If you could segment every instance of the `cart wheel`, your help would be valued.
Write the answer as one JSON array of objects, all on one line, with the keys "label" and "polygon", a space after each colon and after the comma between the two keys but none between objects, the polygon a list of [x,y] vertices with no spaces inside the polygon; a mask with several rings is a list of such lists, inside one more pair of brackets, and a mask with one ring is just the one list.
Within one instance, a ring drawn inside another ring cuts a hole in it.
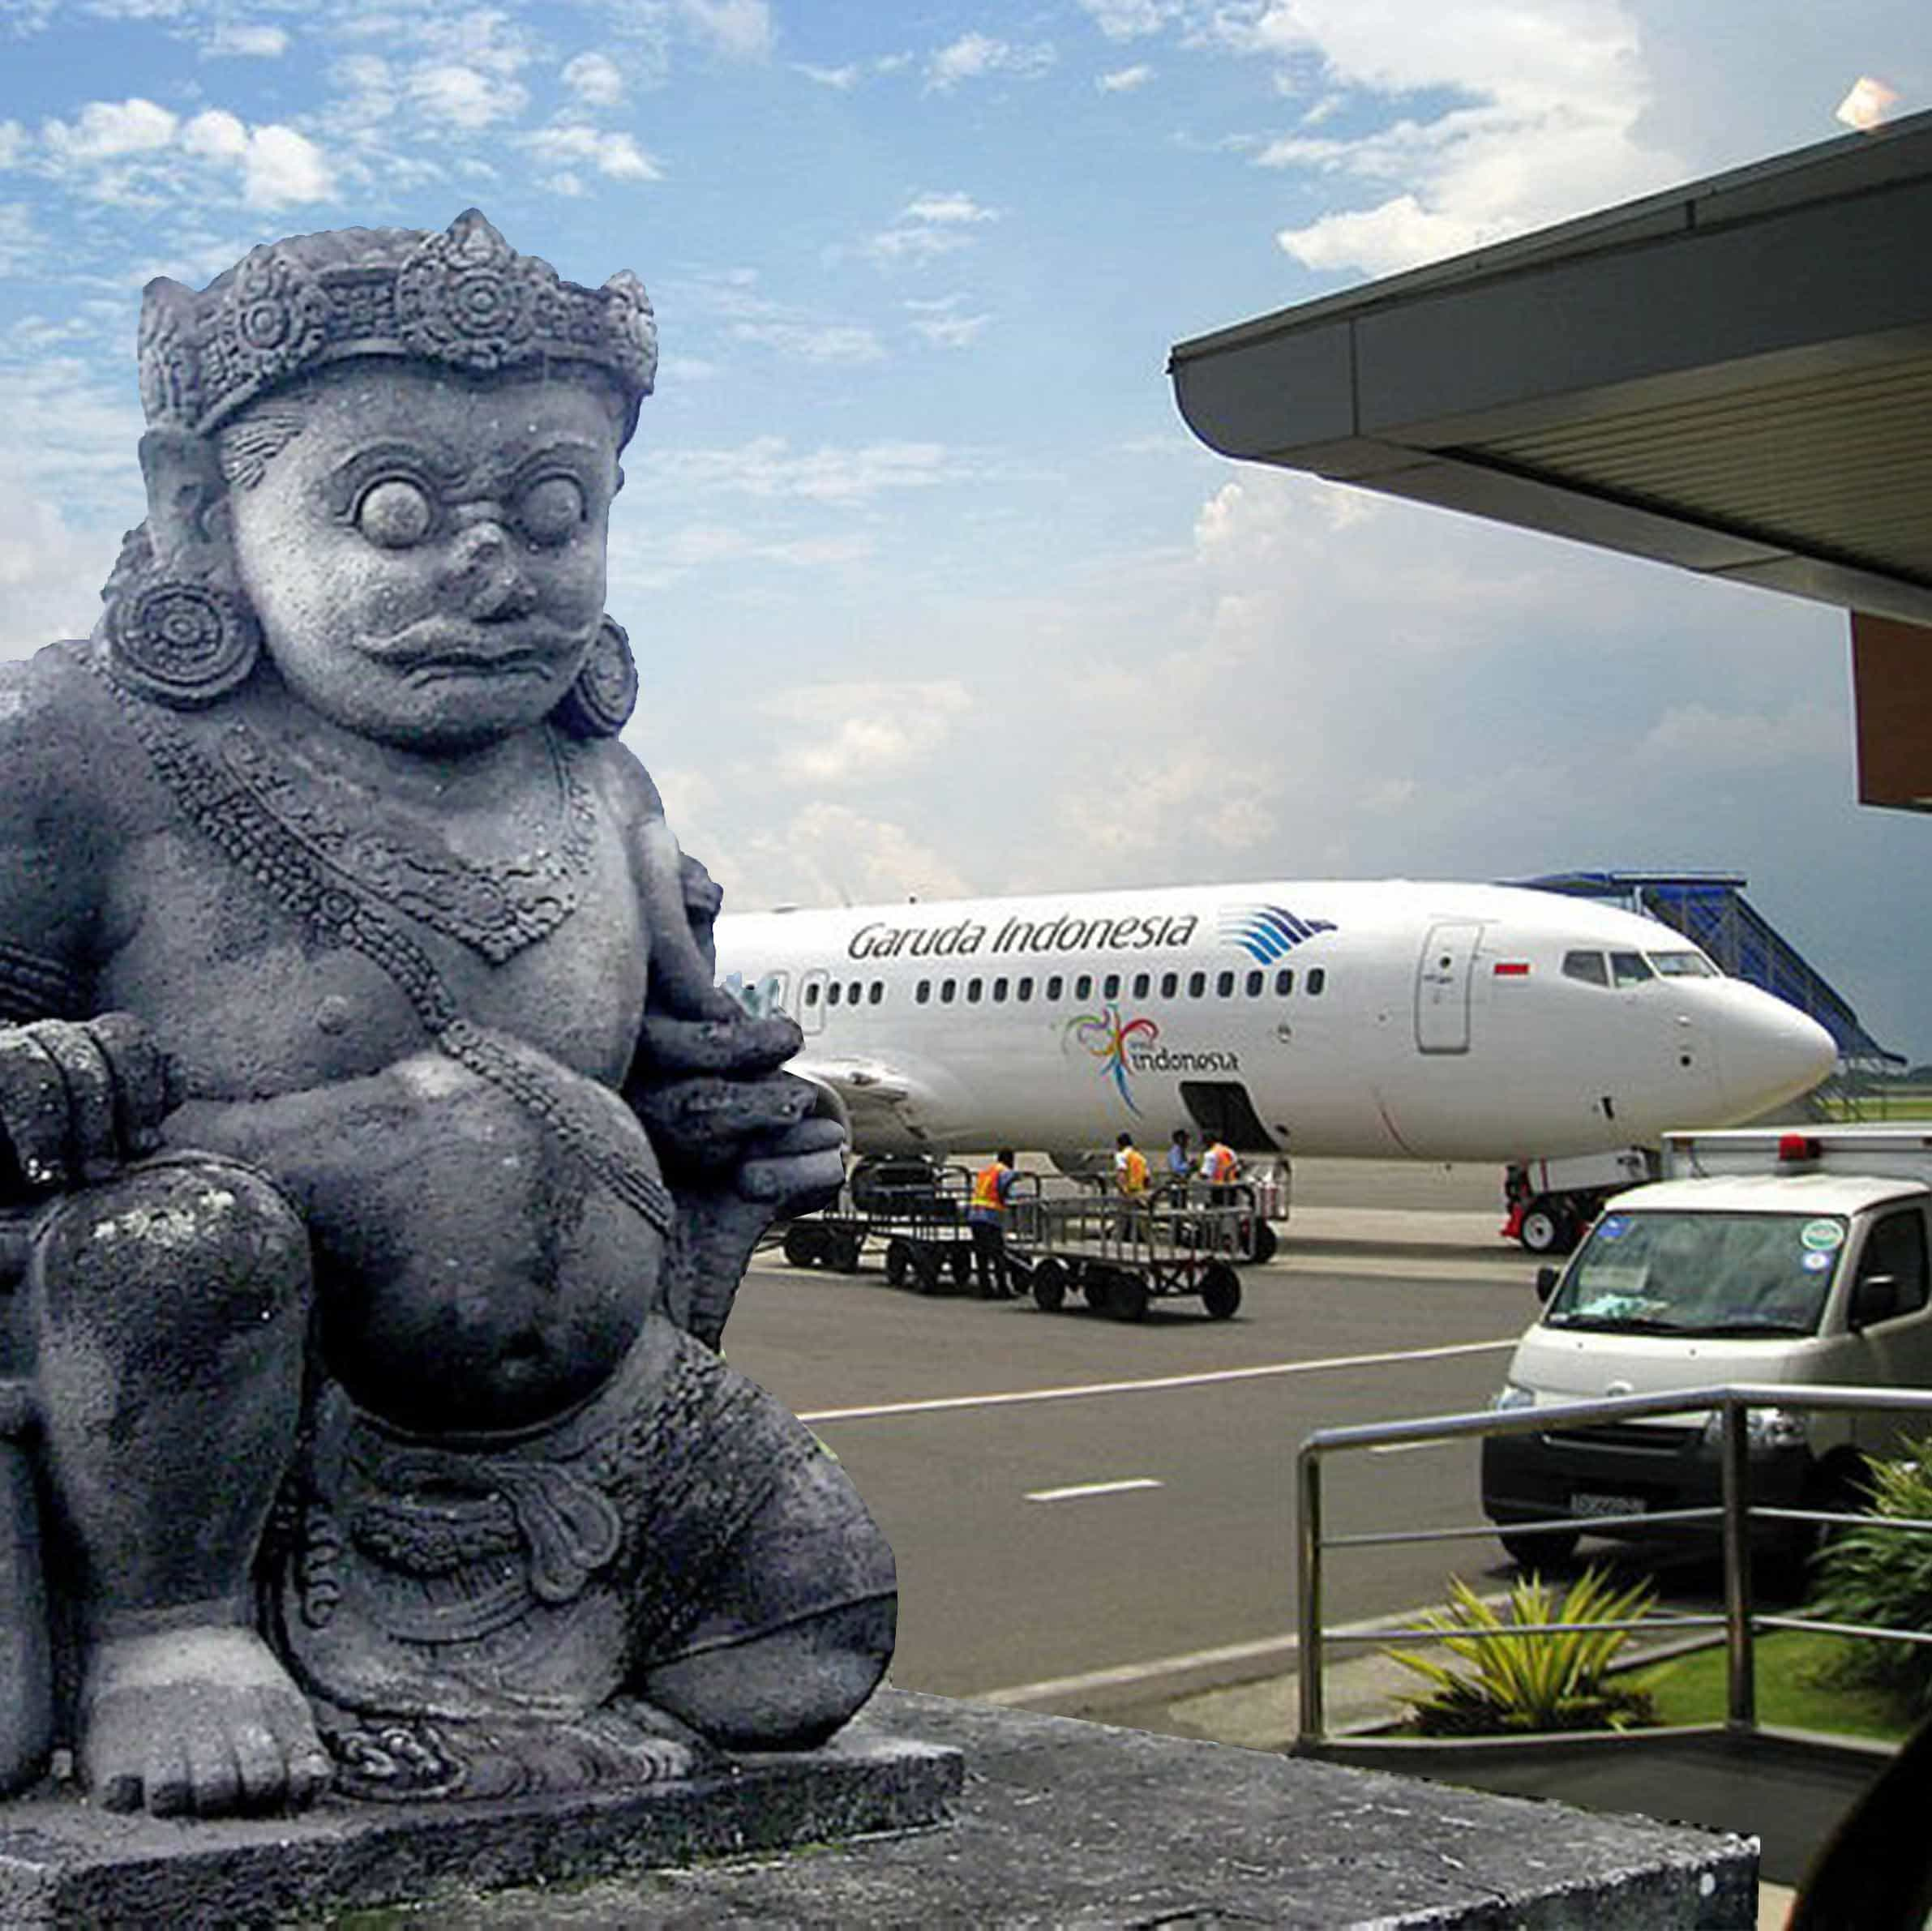
[{"label": "cart wheel", "polygon": [[1206,1312],[1213,1320],[1225,1320],[1231,1317],[1240,1307],[1242,1296],[1241,1282],[1232,1268],[1218,1261],[1209,1265],[1203,1272],[1199,1291]]},{"label": "cart wheel", "polygon": [[1264,1265],[1274,1257],[1279,1248],[1279,1237],[1274,1227],[1266,1220],[1257,1220],[1253,1223],[1251,1252],[1245,1257],[1251,1265]]},{"label": "cart wheel", "polygon": [[1123,1273],[1115,1277],[1106,1304],[1109,1313],[1117,1320],[1135,1323],[1145,1319],[1150,1295],[1147,1282],[1137,1274]]},{"label": "cart wheel", "polygon": [[1040,1310],[1049,1312],[1059,1311],[1064,1304],[1067,1287],[1065,1271],[1060,1261],[1047,1257],[1039,1261],[1033,1269],[1031,1284],[1033,1297]]},{"label": "cart wheel", "polygon": [[889,1284],[895,1287],[904,1287],[913,1269],[914,1255],[910,1244],[902,1238],[896,1237],[889,1241],[885,1257],[885,1274]]},{"label": "cart wheel", "polygon": [[949,1263],[952,1280],[956,1287],[965,1288],[971,1279],[973,1262],[970,1248],[956,1244],[949,1249]]},{"label": "cart wheel", "polygon": [[816,1257],[819,1244],[819,1235],[817,1228],[795,1223],[786,1231],[782,1243],[782,1249],[786,1260],[792,1265],[802,1268],[812,1265]]},{"label": "cart wheel", "polygon": [[1082,1274],[1081,1285],[1088,1308],[1092,1312],[1103,1313],[1111,1312],[1112,1277],[1108,1270],[1097,1265],[1090,1264]]},{"label": "cart wheel", "polygon": [[939,1252],[929,1246],[922,1244],[910,1246],[912,1281],[915,1291],[923,1295],[932,1295],[938,1292],[940,1284],[940,1267]]}]

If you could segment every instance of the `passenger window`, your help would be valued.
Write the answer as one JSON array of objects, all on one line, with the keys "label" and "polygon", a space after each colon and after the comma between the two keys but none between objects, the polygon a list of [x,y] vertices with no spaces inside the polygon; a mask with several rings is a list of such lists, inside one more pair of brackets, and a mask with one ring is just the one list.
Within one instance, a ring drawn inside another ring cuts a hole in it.
[{"label": "passenger window", "polygon": [[1232,996],[1235,984],[1235,975],[1233,972],[1224,970],[1217,975],[1216,989],[1218,995],[1223,998]]},{"label": "passenger window", "polygon": [[818,1004],[820,987],[817,982],[814,981],[807,984],[804,993],[804,1003],[807,1008]]},{"label": "passenger window", "polygon": [[1266,975],[1260,970],[1249,970],[1246,976],[1245,987],[1246,995],[1251,998],[1258,996],[1262,993]]},{"label": "passenger window", "polygon": [[982,996],[983,982],[978,978],[973,978],[967,982],[966,996],[969,1002],[977,1003]]},{"label": "passenger window", "polygon": [[1889,1274],[1897,1283],[1896,1308],[1899,1315],[1915,1312],[1926,1306],[1928,1295],[1927,1258],[1924,1224],[1921,1213],[1915,1210],[1892,1214],[1874,1223],[1868,1237],[1859,1267],[1859,1279]]},{"label": "passenger window", "polygon": [[992,999],[996,1003],[1002,1003],[1008,998],[1009,982],[1004,976],[993,979],[992,989]]},{"label": "passenger window", "polygon": [[1564,976],[1584,983],[1607,987],[1609,982],[1604,957],[1599,952],[1579,950],[1566,953],[1561,968]]},{"label": "passenger window", "polygon": [[1103,981],[1103,995],[1106,998],[1111,1000],[1118,998],[1121,983],[1119,974],[1108,974]]},{"label": "passenger window", "polygon": [[1283,968],[1276,972],[1274,982],[1274,992],[1279,996],[1287,996],[1293,992],[1295,975],[1293,970]]},{"label": "passenger window", "polygon": [[855,980],[849,984],[847,993],[848,1004],[856,1005],[860,1003],[862,992],[862,983]]},{"label": "passenger window", "polygon": [[949,978],[941,982],[940,989],[941,1003],[953,1003],[956,991],[956,982]]},{"label": "passenger window", "polygon": [[1084,1001],[1090,996],[1093,983],[1090,975],[1081,974],[1074,981],[1074,997]]},{"label": "passenger window", "polygon": [[1150,976],[1146,973],[1140,973],[1134,976],[1132,984],[1133,996],[1137,1000],[1145,1000],[1148,995],[1150,985]]},{"label": "passenger window", "polygon": [[1063,995],[1064,983],[1060,975],[1052,975],[1048,978],[1046,983],[1044,997],[1050,1001],[1058,1001]]},{"label": "passenger window", "polygon": [[1030,1002],[1032,997],[1035,981],[1029,976],[1023,976],[1017,982],[1016,991],[1016,999],[1022,1003]]},{"label": "passenger window", "polygon": [[1203,972],[1197,971],[1189,974],[1188,983],[1188,995],[1193,998],[1199,998],[1204,995],[1206,986],[1206,975]]},{"label": "passenger window", "polygon": [[1326,972],[1324,968],[1316,967],[1309,970],[1304,983],[1305,991],[1310,996],[1318,996],[1324,991],[1326,982]]},{"label": "passenger window", "polygon": [[1160,983],[1161,996],[1164,999],[1172,999],[1176,995],[1179,983],[1178,975],[1172,971],[1163,974]]},{"label": "passenger window", "polygon": [[923,1004],[930,1002],[932,983],[929,979],[921,979],[917,984],[915,990],[915,1002]]},{"label": "passenger window", "polygon": [[826,1002],[829,1006],[836,1005],[840,1003],[842,991],[841,983],[833,982],[827,988]]},{"label": "passenger window", "polygon": [[1619,987],[1638,984],[1649,980],[1655,976],[1642,954],[1634,953],[1613,953],[1610,956],[1613,983]]},{"label": "passenger window", "polygon": [[884,982],[876,981],[871,983],[868,993],[868,1003],[876,1005],[882,1002],[885,989]]}]

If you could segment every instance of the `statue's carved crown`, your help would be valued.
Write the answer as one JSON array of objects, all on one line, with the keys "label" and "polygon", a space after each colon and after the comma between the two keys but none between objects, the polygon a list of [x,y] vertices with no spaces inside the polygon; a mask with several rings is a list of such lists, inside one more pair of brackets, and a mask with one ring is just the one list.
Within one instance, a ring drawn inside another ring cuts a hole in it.
[{"label": "statue's carved crown", "polygon": [[548,262],[516,253],[479,211],[469,209],[441,234],[401,230],[351,230],[263,244],[199,294],[165,277],[150,281],[144,293],[139,350],[141,395],[148,424],[208,433],[254,400],[324,364],[354,357],[409,357],[480,374],[566,361],[596,366],[615,379],[632,412],[653,385],[657,355],[655,322],[644,287],[633,274],[621,271],[597,290],[562,280]]}]

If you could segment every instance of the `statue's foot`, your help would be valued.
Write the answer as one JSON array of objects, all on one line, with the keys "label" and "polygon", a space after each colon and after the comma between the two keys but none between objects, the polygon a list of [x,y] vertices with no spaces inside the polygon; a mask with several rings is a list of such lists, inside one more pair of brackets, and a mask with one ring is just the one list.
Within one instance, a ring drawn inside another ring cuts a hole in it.
[{"label": "statue's foot", "polygon": [[240,1627],[203,1627],[100,1638],[91,1649],[79,1701],[76,1761],[82,1779],[100,1802],[113,1811],[145,1809],[156,1816],[215,1816],[302,1808],[312,1802],[329,1782],[332,1767],[318,1736],[306,1700],[259,1636]]}]

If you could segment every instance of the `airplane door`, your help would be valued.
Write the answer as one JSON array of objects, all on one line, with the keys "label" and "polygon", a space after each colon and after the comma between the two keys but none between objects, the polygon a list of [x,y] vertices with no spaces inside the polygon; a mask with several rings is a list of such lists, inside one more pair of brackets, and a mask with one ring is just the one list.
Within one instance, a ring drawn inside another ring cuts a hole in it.
[{"label": "airplane door", "polygon": [[808,1036],[822,1031],[825,1010],[825,995],[829,977],[827,969],[816,968],[800,973],[798,1008],[792,1016]]},{"label": "airplane door", "polygon": [[1443,922],[1431,927],[1419,961],[1416,992],[1415,1019],[1417,1047],[1424,1053],[1463,1053],[1470,1045],[1470,984],[1476,949],[1482,926],[1477,922]]}]

